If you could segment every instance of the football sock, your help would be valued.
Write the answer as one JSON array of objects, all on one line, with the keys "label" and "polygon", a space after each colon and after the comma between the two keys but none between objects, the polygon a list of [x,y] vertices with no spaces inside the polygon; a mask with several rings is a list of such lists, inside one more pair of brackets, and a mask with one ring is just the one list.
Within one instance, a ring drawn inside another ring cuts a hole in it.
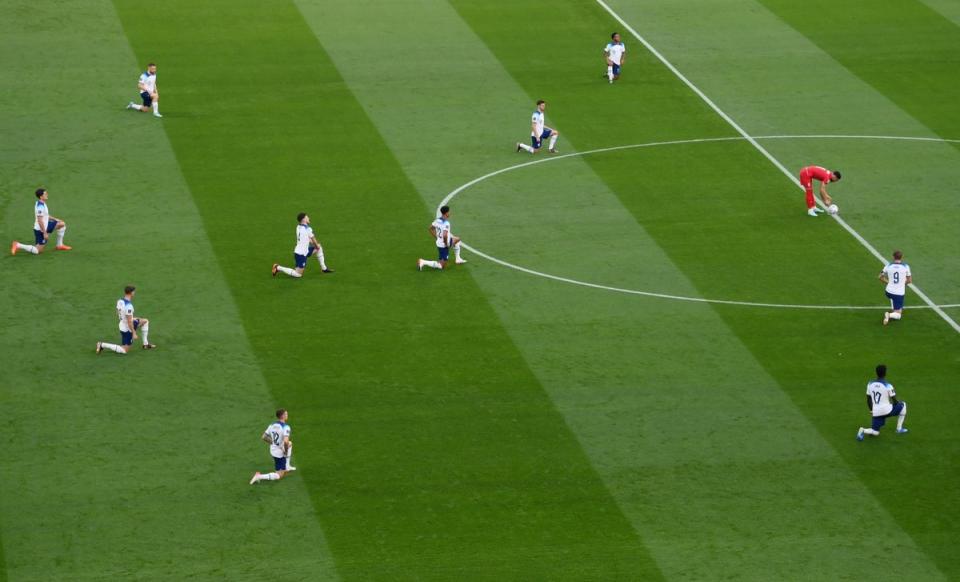
[{"label": "football sock", "polygon": [[58,230],[57,231],[57,244],[58,246],[63,245],[63,241],[65,233],[66,227],[65,225],[64,227]]},{"label": "football sock", "polygon": [[553,135],[550,139],[548,148],[553,150],[557,141],[558,137],[557,135]]},{"label": "football sock", "polygon": [[316,256],[322,270],[327,270],[327,267],[325,263],[324,255],[322,247],[317,247]]},{"label": "football sock", "polygon": [[531,146],[522,143],[518,145],[523,149],[530,153],[534,153],[535,149]]},{"label": "football sock", "polygon": [[103,349],[107,349],[122,354],[126,353],[121,346],[115,344],[103,342],[102,341],[101,346]]},{"label": "football sock", "polygon": [[158,100],[155,100],[152,104],[152,108],[154,113],[159,113],[158,108]]},{"label": "football sock", "polygon": [[897,430],[902,430],[904,422],[907,411],[907,406],[904,401],[901,412],[898,417]]},{"label": "football sock", "polygon": [[294,269],[281,266],[278,266],[278,270],[292,277],[297,278],[301,277],[301,274]]},{"label": "football sock", "polygon": [[262,474],[261,476],[261,480],[276,480],[280,479],[280,478],[279,474],[275,472],[270,472],[272,473]]},{"label": "football sock", "polygon": [[461,261],[461,243],[457,243],[454,247],[455,259],[459,261],[460,259]]},{"label": "football sock", "polygon": [[894,311],[895,312],[890,312],[889,315],[890,319],[900,320],[902,316],[902,313]]},{"label": "football sock", "polygon": [[33,254],[38,254],[39,250],[35,246],[31,245],[26,245],[21,243],[17,243],[17,248],[21,250],[25,250]]},{"label": "football sock", "polygon": [[142,335],[142,341],[143,345],[148,345],[148,339],[149,325],[148,323],[141,327]]},{"label": "football sock", "polygon": [[423,265],[426,266],[436,269],[441,269],[443,268],[441,264],[437,261],[425,261],[427,260],[423,261]]},{"label": "football sock", "polygon": [[609,80],[612,81],[614,77],[613,71],[613,67],[608,65],[607,70],[607,75]]},{"label": "football sock", "polygon": [[879,436],[879,432],[875,430],[868,428],[863,428],[863,432],[866,434],[874,436]]}]

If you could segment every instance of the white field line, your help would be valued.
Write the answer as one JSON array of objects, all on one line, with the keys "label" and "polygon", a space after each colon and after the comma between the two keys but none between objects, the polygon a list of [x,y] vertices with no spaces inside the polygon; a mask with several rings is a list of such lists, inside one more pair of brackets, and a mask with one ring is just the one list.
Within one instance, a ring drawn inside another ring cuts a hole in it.
[{"label": "white field line", "polygon": [[[461,243],[467,250],[496,264],[532,275],[560,282],[596,289],[627,294],[690,302],[771,308],[841,310],[871,310],[888,309],[885,306],[815,305],[756,302],[702,298],[661,293],[597,284],[546,273],[511,263],[488,254],[465,243]],[[458,187],[445,196],[438,207],[448,204],[458,195],[467,189],[489,178],[509,172],[531,166],[568,158],[621,150],[645,148],[669,145],[734,141],[745,141],[743,137],[731,136],[727,137],[663,141],[609,147],[548,157],[517,164],[496,170],[474,179]],[[894,140],[932,142],[959,141],[934,138],[903,136],[818,135],[817,138]],[[754,136],[756,140],[767,139],[797,139],[815,137],[806,135],[793,135],[791,136]],[[946,304],[937,306],[941,308],[960,308],[960,304]],[[931,309],[929,305],[913,307],[912,309]]]},{"label": "white field line", "polygon": [[[632,27],[625,21],[603,0],[595,0],[602,7],[652,53],[655,57],[752,145],[777,168],[796,185],[801,188],[798,178],[760,144],[684,75]],[[831,216],[866,249],[884,265],[888,262],[872,245],[838,215]],[[960,325],[941,309],[924,293],[916,286],[911,283],[910,288],[932,309],[957,332],[960,333]]]},{"label": "white field line", "polygon": [[[753,307],[791,309],[826,310],[877,310],[890,308],[887,306],[858,306],[824,305],[784,304],[713,299],[675,295],[637,290],[597,284],[545,273],[517,265],[489,255],[462,242],[464,248],[477,255],[487,260],[505,267],[532,275],[560,282],[601,290],[627,294],[698,303],[718,304]],[[960,304],[937,306],[943,308],[960,307]],[[927,309],[929,306],[918,306],[913,309]]]}]

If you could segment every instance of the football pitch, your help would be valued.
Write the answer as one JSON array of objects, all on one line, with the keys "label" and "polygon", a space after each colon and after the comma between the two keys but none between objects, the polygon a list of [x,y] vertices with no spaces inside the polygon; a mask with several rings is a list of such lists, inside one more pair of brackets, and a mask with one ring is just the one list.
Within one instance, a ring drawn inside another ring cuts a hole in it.
[{"label": "football pitch", "polygon": [[[0,0],[0,242],[30,242],[35,189],[48,188],[51,214],[68,222],[67,250],[0,259],[0,478],[0,581],[109,580],[960,580],[960,426],[954,406],[960,367],[960,5],[954,0],[683,0],[162,0]],[[889,421],[879,437],[855,441],[857,427],[870,425],[864,388],[881,362],[909,410],[903,435]],[[95,342],[119,340],[113,305],[130,283],[157,350],[94,354]],[[278,407],[289,409],[297,470],[278,482],[247,483],[273,464],[260,436]],[[311,258],[302,279],[269,275],[273,262],[291,266],[296,215],[307,211],[334,274],[323,274]],[[841,213],[808,218],[795,174],[813,163],[844,172],[828,189]],[[914,274],[902,320],[881,325],[888,302],[877,274],[898,248]],[[467,264],[417,271],[417,257],[437,258],[428,226],[445,202]],[[157,62],[162,119],[124,109],[147,62]],[[536,100],[547,100],[546,124],[560,131],[557,154],[516,152],[516,142],[527,143]],[[608,84],[601,50],[616,29],[628,47],[622,77]]]}]

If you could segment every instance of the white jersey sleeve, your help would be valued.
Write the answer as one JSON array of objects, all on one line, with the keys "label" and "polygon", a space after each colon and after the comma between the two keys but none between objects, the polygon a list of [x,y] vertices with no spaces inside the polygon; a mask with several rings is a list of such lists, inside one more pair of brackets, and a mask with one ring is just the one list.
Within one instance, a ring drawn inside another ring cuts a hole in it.
[{"label": "white jersey sleeve", "polygon": [[264,433],[270,438],[270,450],[272,457],[279,458],[286,456],[286,451],[284,448],[284,440],[290,436],[291,430],[289,425],[278,421],[268,426]]},{"label": "white jersey sleeve", "polygon": [[146,91],[151,93],[155,90],[156,84],[156,75],[151,75],[145,72],[140,75],[138,82],[138,90],[141,84],[144,86]]},{"label": "white jersey sleeve", "polygon": [[439,217],[433,221],[432,225],[431,225],[435,232],[436,236],[436,246],[439,248],[446,248],[449,237],[450,229],[450,222],[441,217]]},{"label": "white jersey sleeve", "polygon": [[119,320],[119,330],[122,332],[128,332],[132,331],[129,327],[127,320],[128,317],[132,317],[134,313],[134,307],[132,303],[124,298],[122,298],[117,301],[116,306],[117,315]]},{"label": "white jersey sleeve", "polygon": [[296,228],[296,245],[293,253],[304,256],[308,254],[311,241],[313,237],[313,230],[309,225],[298,224]]},{"label": "white jersey sleeve", "polygon": [[49,219],[49,209],[45,202],[38,200],[35,204],[34,230],[38,230],[42,232],[46,231],[47,223]]},{"label": "white jersey sleeve", "polygon": [[539,111],[535,111],[532,116],[532,124],[534,124],[535,129],[532,129],[531,136],[539,138],[543,134],[545,122],[543,113]]}]

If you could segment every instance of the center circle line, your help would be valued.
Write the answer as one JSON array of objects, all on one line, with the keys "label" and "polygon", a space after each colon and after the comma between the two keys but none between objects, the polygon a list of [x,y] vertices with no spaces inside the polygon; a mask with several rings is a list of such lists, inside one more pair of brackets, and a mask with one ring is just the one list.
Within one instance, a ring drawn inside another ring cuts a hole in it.
[{"label": "center circle line", "polygon": [[[618,293],[688,302],[766,308],[820,310],[871,310],[886,309],[886,306],[824,305],[792,304],[713,299],[670,294],[604,285],[546,273],[511,263],[488,254],[466,243],[461,243],[467,250],[495,264],[520,272],[550,280],[583,287]],[[593,154],[660,146],[737,141],[747,141],[741,135],[724,137],[661,141],[608,147],[559,155],[517,164],[496,170],[465,183],[448,193],[439,204],[438,208],[448,204],[463,191],[485,180],[511,171],[573,157],[580,157]],[[958,139],[907,136],[858,135],[768,135],[752,137],[756,140],[799,139],[861,139],[947,143],[960,143]],[[960,304],[945,304],[935,306],[942,309],[960,307]],[[918,305],[910,309],[930,309],[935,308],[927,305]]]}]

